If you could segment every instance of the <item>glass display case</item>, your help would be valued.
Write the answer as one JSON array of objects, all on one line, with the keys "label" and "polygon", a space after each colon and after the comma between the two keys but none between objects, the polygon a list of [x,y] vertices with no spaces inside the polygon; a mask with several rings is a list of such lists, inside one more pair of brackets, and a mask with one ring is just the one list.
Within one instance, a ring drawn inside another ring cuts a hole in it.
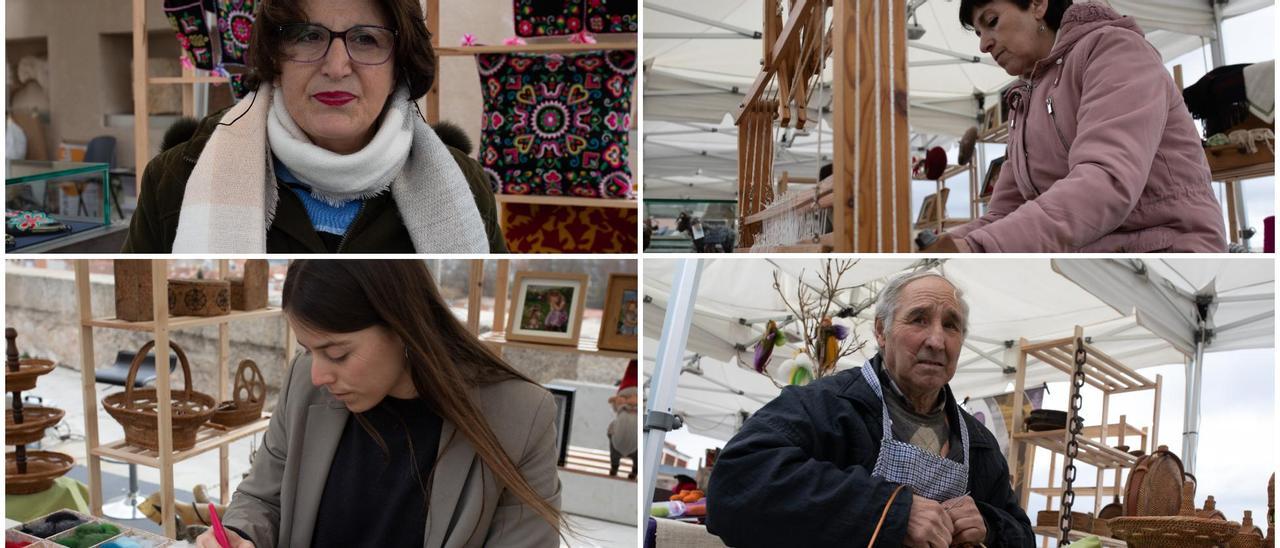
[{"label": "glass display case", "polygon": [[6,252],[34,252],[47,251],[69,241],[74,236],[89,236],[110,226],[110,201],[109,164],[61,161],[6,160],[5,169],[6,191]]}]

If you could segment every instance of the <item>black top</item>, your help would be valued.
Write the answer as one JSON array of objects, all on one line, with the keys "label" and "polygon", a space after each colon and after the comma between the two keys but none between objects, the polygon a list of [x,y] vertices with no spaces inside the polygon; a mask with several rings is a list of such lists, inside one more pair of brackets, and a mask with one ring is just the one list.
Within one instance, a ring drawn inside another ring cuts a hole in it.
[{"label": "black top", "polygon": [[[404,400],[388,396],[378,405],[362,414],[372,427],[380,434],[389,452],[384,451],[353,414],[348,419],[331,466],[317,514],[312,547],[357,547],[368,546],[423,547],[427,511],[423,488],[429,489],[429,475],[434,464],[441,434],[441,419],[423,398]],[[411,466],[416,466],[418,473],[414,473]]]}]

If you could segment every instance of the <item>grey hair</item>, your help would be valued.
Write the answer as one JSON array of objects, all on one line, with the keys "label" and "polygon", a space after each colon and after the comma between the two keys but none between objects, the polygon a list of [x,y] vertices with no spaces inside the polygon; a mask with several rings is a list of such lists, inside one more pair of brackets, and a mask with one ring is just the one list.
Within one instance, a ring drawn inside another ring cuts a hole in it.
[{"label": "grey hair", "polygon": [[955,283],[939,272],[928,270],[921,270],[904,274],[891,278],[879,294],[876,301],[875,320],[882,324],[886,338],[891,329],[895,312],[900,300],[902,289],[914,281],[930,277],[937,277],[949,283],[955,290],[955,294],[960,306],[962,325],[962,334],[967,335],[969,314],[969,308],[962,291]]}]

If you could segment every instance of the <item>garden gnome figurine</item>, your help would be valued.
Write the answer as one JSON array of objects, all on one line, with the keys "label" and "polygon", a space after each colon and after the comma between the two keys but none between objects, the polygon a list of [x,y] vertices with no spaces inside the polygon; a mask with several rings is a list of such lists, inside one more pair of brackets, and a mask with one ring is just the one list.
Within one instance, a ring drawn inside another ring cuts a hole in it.
[{"label": "garden gnome figurine", "polygon": [[627,478],[635,480],[638,451],[637,416],[639,402],[637,380],[637,360],[632,359],[629,363],[615,395],[608,399],[615,413],[615,417],[609,426],[607,432],[610,445],[610,475],[616,475],[620,464],[621,458],[625,456],[631,459],[632,469]]}]

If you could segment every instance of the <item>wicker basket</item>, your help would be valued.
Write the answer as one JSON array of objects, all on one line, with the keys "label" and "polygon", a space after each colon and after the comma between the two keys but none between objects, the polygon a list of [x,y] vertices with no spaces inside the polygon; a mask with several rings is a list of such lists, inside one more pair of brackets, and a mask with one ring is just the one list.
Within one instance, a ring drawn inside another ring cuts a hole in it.
[{"label": "wicker basket", "polygon": [[29,451],[26,455],[27,470],[25,474],[18,474],[17,453],[6,453],[6,462],[5,485],[7,494],[17,494],[21,495],[39,493],[52,487],[54,480],[66,474],[74,466],[74,457],[62,453],[46,451]]},{"label": "wicker basket", "polygon": [[[1060,518],[1060,511],[1056,510],[1046,510],[1037,512],[1037,527],[1051,527],[1055,529],[1061,527]],[[1072,512],[1072,530],[1077,531],[1091,531],[1095,526],[1095,520],[1092,514],[1076,512]]]},{"label": "wicker basket", "polygon": [[[131,365],[125,386],[125,391],[106,396],[102,401],[104,408],[124,429],[126,443],[155,451],[159,450],[158,429],[158,395],[156,389],[134,390],[133,385],[140,365],[154,345],[155,341],[148,341],[137,353]],[[184,375],[184,388],[181,392],[171,393],[172,419],[172,445],[174,450],[186,450],[194,446],[197,430],[213,414],[217,401],[211,396],[193,390],[189,361],[182,348],[170,340],[169,345],[177,353]]]},{"label": "wicker basket", "polygon": [[15,371],[6,370],[4,391],[10,392],[31,390],[35,388],[38,377],[51,372],[55,366],[54,362],[49,360],[29,358],[19,360],[19,369]]},{"label": "wicker basket", "polygon": [[211,423],[225,427],[235,427],[250,423],[258,419],[261,415],[266,398],[266,383],[260,370],[252,360],[242,360],[238,366],[233,394],[233,400],[220,403],[210,419]]},{"label": "wicker basket", "polygon": [[1124,516],[1175,516],[1179,514],[1181,492],[1185,482],[1190,484],[1194,496],[1195,478],[1188,478],[1178,457],[1162,445],[1150,455],[1140,458],[1126,481],[1124,501]]},{"label": "wicker basket", "polygon": [[45,430],[61,421],[66,413],[61,409],[49,407],[25,405],[23,409],[23,422],[19,424],[15,422],[14,414],[12,410],[6,413],[5,438],[6,445],[24,445],[38,442],[42,439]]},{"label": "wicker basket", "polygon": [[1132,548],[1173,548],[1212,547],[1227,543],[1235,537],[1241,528],[1240,523],[1215,519],[1196,518],[1193,499],[1194,487],[1189,481],[1183,485],[1180,514],[1176,516],[1122,516],[1110,520],[1109,525],[1113,537],[1126,541]]}]

